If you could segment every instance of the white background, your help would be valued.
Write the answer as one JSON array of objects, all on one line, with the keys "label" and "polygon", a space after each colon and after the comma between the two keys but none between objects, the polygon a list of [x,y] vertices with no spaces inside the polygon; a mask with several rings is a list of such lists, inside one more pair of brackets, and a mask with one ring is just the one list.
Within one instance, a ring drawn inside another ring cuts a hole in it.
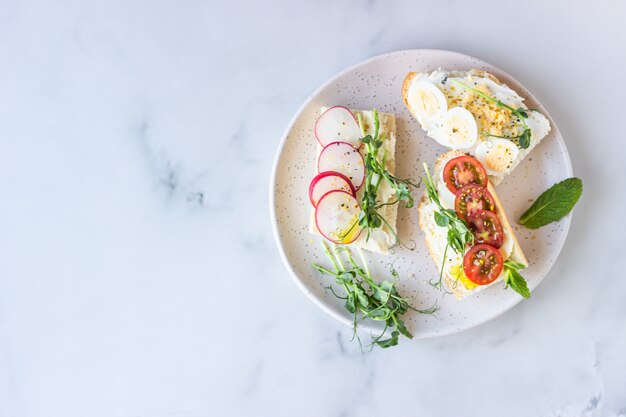
[{"label": "white background", "polygon": [[[474,416],[626,416],[626,271],[623,175],[625,134],[626,5],[625,1],[332,1],[291,2],[131,1],[5,1],[0,2],[0,417],[295,416]],[[569,238],[554,268],[530,299],[495,320],[458,335],[404,343],[393,349],[363,355],[349,340],[351,331],[320,311],[292,283],[275,247],[268,214],[268,185],[273,156],[287,122],[310,93],[333,74],[372,55],[405,48],[442,48],[477,56],[512,74],[544,104],[558,125],[570,151],[575,173],[586,187],[575,212]]]}]

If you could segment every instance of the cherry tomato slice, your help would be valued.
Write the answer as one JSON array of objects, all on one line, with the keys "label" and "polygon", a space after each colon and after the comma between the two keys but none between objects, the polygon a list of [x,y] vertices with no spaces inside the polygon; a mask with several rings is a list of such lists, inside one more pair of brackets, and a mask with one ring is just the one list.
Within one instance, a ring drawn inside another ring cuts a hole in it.
[{"label": "cherry tomato slice", "polygon": [[485,187],[475,184],[470,184],[465,186],[464,186],[457,191],[455,199],[455,210],[460,218],[465,219],[473,213],[479,210],[483,210],[495,212],[496,210],[494,198]]},{"label": "cherry tomato slice", "polygon": [[484,243],[499,249],[503,242],[504,234],[502,226],[497,214],[491,211],[482,210],[478,210],[469,215],[466,220],[468,225],[474,236],[477,243]]},{"label": "cherry tomato slice", "polygon": [[478,285],[486,285],[491,283],[499,277],[503,268],[503,259],[499,250],[487,244],[479,244],[472,247],[465,255],[463,268],[464,272],[468,279]]},{"label": "cherry tomato slice", "polygon": [[467,155],[454,158],[448,161],[445,166],[443,172],[443,179],[448,189],[454,194],[456,194],[459,188],[469,184],[477,184],[486,187],[488,180],[487,172],[481,163],[476,159]]}]

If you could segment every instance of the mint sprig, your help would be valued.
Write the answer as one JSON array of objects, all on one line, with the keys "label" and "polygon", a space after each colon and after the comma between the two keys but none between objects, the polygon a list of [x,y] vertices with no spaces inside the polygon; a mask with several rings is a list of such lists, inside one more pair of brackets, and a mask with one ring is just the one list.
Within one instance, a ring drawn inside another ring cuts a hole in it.
[{"label": "mint sprig", "polygon": [[524,226],[531,229],[536,229],[552,222],[558,221],[569,213],[573,208],[579,199],[582,193],[582,182],[579,178],[573,177],[562,181],[554,185],[540,195],[520,218],[519,223]]},{"label": "mint sprig", "polygon": [[530,298],[530,291],[528,287],[525,278],[517,270],[525,269],[525,265],[508,260],[504,262],[505,282],[505,289],[510,287],[524,298]]}]

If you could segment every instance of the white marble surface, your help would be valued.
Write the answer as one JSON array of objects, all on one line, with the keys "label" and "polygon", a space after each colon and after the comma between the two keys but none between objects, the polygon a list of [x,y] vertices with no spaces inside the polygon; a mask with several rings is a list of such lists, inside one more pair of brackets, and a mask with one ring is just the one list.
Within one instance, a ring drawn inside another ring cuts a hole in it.
[{"label": "white marble surface", "polygon": [[[626,287],[622,180],[624,135],[625,1],[553,2],[351,1],[280,2],[142,1],[48,1],[6,0],[0,2],[0,381],[0,417],[295,416],[366,416],[373,415],[626,416]],[[541,100],[558,124],[570,150],[575,171],[586,183],[583,198],[577,207],[570,236],[556,265],[529,300],[489,323],[455,336],[405,343],[392,350],[363,355],[348,340],[351,332],[315,308],[291,281],[275,249],[268,214],[268,183],[274,151],[290,118],[310,92],[336,72],[367,57],[392,50],[419,47],[451,49],[480,57],[513,74]]]}]

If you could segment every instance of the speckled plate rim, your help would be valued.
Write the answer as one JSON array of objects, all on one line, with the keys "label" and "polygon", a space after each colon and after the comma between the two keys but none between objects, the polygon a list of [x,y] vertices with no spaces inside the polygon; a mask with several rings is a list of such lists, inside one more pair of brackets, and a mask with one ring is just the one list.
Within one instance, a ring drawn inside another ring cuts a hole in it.
[{"label": "speckled plate rim", "polygon": [[[285,252],[278,227],[275,202],[276,176],[280,159],[288,137],[295,124],[310,103],[324,90],[343,76],[375,61],[387,59],[395,55],[404,54],[419,54],[425,52],[446,54],[466,59],[473,59],[492,68],[505,75],[519,85],[524,85],[500,68],[481,59],[465,54],[453,51],[438,49],[422,48],[414,49],[398,50],[374,56],[347,68],[332,77],[312,92],[293,116],[284,132],[275,154],[272,167],[269,194],[270,215],[274,237],[282,260],[293,280],[303,293],[316,305],[325,312],[340,322],[348,326],[352,326],[353,322],[330,308],[327,304],[310,292],[302,280],[293,269]],[[521,301],[521,296],[514,302],[502,309],[488,316],[461,329],[451,329],[447,331],[422,333],[415,335],[414,339],[421,339],[439,337],[462,332],[488,322],[510,310]],[[556,140],[565,160],[565,164],[568,178],[574,175],[569,153],[558,127],[546,109],[529,90],[524,87],[527,93],[528,98],[541,105],[556,134]],[[568,235],[573,214],[573,210],[564,218],[560,220],[563,224],[563,232],[557,244],[558,250],[554,260],[545,273],[535,283],[531,290],[533,292],[549,273],[559,257]],[[376,331],[375,327],[362,323],[358,323],[359,330]]]}]

